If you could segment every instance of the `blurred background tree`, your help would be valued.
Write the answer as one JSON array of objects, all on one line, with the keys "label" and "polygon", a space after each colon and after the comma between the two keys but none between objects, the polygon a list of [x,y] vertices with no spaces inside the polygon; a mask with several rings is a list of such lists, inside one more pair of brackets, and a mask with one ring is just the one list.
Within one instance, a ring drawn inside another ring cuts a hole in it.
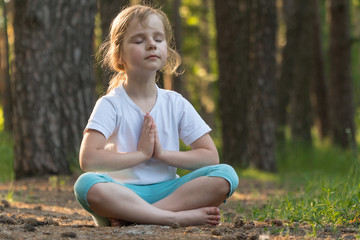
[{"label": "blurred background tree", "polygon": [[330,73],[329,95],[331,109],[330,110],[331,136],[334,143],[344,148],[352,147],[356,149],[355,138],[354,110],[353,95],[353,87],[351,69],[351,54],[352,42],[350,28],[350,1],[332,0],[330,2]]},{"label": "blurred background tree", "polygon": [[77,153],[81,138],[83,127],[86,123],[94,103],[94,89],[92,40],[96,7],[96,1],[55,1],[33,0],[14,0],[14,53],[12,73],[11,91],[13,108],[14,165],[16,178],[50,173],[55,174],[63,174],[70,173],[70,161]]},{"label": "blurred background tree", "polygon": [[[2,110],[6,128],[14,137],[15,166],[17,177],[47,173],[70,173],[70,167],[76,160],[83,129],[96,98],[104,92],[110,75],[101,73],[92,59],[98,47],[107,35],[111,20],[124,5],[144,2],[162,7],[172,21],[178,50],[182,54],[184,74],[179,78],[162,76],[161,85],[179,92],[189,99],[213,129],[211,133],[220,151],[222,161],[241,167],[251,166],[269,171],[276,171],[276,147],[287,141],[310,145],[320,141],[354,151],[359,143],[360,107],[360,0],[229,0],[182,0],[122,1],[104,0],[78,1],[2,0],[0,16],[0,64],[1,70],[0,89]],[[10,102],[9,78],[11,73],[12,98]]]}]

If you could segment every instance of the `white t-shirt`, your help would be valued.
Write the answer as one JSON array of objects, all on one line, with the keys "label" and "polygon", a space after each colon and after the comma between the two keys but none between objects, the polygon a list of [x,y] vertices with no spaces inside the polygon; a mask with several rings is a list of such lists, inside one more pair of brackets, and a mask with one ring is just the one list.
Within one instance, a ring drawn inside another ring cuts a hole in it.
[{"label": "white t-shirt", "polygon": [[[88,123],[85,129],[93,129],[99,131],[105,136],[107,144],[111,143],[115,145],[118,152],[132,152],[137,150],[137,146],[141,130],[145,115],[139,107],[130,99],[122,85],[121,85],[105,96],[101,97],[97,102],[91,115]],[[207,125],[189,102],[179,94],[173,91],[161,89],[157,87],[157,100],[150,114],[153,118],[157,127],[162,148],[169,151],[179,151],[179,137],[187,146],[205,134],[211,131],[210,127]],[[134,167],[119,171],[108,172],[108,174],[116,180],[124,183],[141,184],[149,184],[156,183],[176,178],[176,168],[168,165],[158,160],[151,158],[151,159]]]}]

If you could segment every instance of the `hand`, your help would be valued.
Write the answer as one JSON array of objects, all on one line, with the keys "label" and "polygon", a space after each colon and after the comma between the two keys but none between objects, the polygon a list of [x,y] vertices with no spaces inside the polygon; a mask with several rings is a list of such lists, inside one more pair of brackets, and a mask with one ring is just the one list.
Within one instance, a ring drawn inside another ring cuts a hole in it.
[{"label": "hand", "polygon": [[159,137],[158,130],[154,122],[155,128],[154,126],[155,132],[155,139],[154,150],[153,157],[159,160],[163,159],[162,158],[162,154],[163,156],[164,151],[161,145],[161,143]]},{"label": "hand", "polygon": [[143,126],[142,126],[140,138],[138,144],[137,150],[142,152],[145,156],[147,160],[151,158],[153,156],[155,141],[155,124],[151,116],[147,113],[145,117],[144,118]]}]

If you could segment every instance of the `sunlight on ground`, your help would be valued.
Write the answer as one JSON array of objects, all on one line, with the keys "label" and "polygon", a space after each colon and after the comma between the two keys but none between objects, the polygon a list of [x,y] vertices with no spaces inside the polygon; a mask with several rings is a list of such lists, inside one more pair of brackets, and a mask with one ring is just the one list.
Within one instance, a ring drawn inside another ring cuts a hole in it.
[{"label": "sunlight on ground", "polygon": [[[89,213],[82,209],[75,199],[73,192],[73,184],[68,178],[64,177],[62,179],[68,179],[66,183],[59,185],[55,185],[52,177],[47,178],[37,179],[36,178],[17,180],[19,181],[0,184],[0,199],[4,199],[10,203],[11,209],[16,209],[16,217],[27,218],[32,217],[43,221],[47,218],[53,219],[61,225],[76,224],[82,225],[83,224],[94,225]],[[39,219],[39,214],[45,216]]]}]

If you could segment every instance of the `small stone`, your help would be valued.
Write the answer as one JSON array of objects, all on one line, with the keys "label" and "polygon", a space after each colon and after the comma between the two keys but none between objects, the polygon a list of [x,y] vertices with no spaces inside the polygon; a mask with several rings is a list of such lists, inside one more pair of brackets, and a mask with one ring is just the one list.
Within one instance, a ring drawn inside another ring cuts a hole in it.
[{"label": "small stone", "polygon": [[34,210],[42,210],[42,206],[36,206],[35,205]]},{"label": "small stone", "polygon": [[180,228],[180,224],[178,223],[175,223],[171,224],[171,226],[173,229],[177,229]]},{"label": "small stone", "polygon": [[1,202],[5,208],[9,208],[10,207],[10,203],[6,200],[2,200]]},{"label": "small stone", "polygon": [[248,230],[253,229],[255,227],[255,223],[252,221],[250,221],[246,223],[243,227],[243,229]]},{"label": "small stone", "polygon": [[5,215],[0,215],[0,223],[10,224],[13,225],[17,224],[17,221],[14,219]]},{"label": "small stone", "polygon": [[247,235],[245,233],[239,232],[241,233],[237,233],[235,236],[235,239],[240,240],[246,240],[247,239]]},{"label": "small stone", "polygon": [[275,219],[276,220],[272,220],[272,224],[276,226],[283,226],[283,222],[281,220]]},{"label": "small stone", "polygon": [[191,233],[200,232],[200,228],[196,227],[193,227],[189,229],[185,232],[187,233]]},{"label": "small stone", "polygon": [[47,218],[44,220],[44,224],[47,225],[59,226],[59,223],[54,220],[51,218]]},{"label": "small stone", "polygon": [[39,224],[37,219],[31,217],[23,219],[23,222],[28,225],[33,226],[38,226]]},{"label": "small stone", "polygon": [[211,231],[212,235],[218,236],[221,236],[222,235],[221,231],[217,228],[215,228]]},{"label": "small stone", "polygon": [[245,224],[243,219],[240,217],[235,217],[233,220],[234,227],[238,228],[244,226],[244,224]]},{"label": "small stone", "polygon": [[76,238],[77,236],[78,235],[74,232],[65,232],[61,234],[61,237],[63,237]]}]

